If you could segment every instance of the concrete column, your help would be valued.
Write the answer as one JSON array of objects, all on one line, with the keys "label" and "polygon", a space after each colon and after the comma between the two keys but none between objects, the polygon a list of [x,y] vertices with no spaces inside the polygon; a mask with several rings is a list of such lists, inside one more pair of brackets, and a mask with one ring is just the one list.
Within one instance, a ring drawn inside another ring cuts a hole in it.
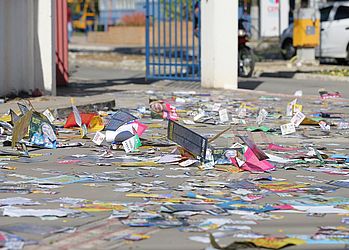
[{"label": "concrete column", "polygon": [[54,0],[0,0],[0,92],[0,96],[4,96],[12,93],[16,94],[21,91],[31,92],[36,89],[52,94],[55,94],[55,68],[54,61],[55,57],[53,37],[55,32],[52,11]]},{"label": "concrete column", "polygon": [[238,89],[238,17],[238,0],[203,0],[201,3],[201,51],[201,86],[207,88],[234,89]]},{"label": "concrete column", "polygon": [[[55,11],[55,0],[38,0],[38,19],[37,26],[38,42],[41,59],[42,75],[44,86],[46,92],[52,95],[56,95],[56,91],[55,62],[55,21],[54,17]],[[40,58],[34,58],[39,62]]]}]

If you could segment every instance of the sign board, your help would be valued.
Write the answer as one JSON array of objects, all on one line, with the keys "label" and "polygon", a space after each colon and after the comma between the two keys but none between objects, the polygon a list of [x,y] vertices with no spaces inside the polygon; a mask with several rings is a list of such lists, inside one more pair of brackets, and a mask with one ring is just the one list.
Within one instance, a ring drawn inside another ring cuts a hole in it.
[{"label": "sign board", "polygon": [[201,159],[205,159],[208,142],[207,138],[206,138],[187,128],[171,120],[169,120],[168,125],[168,139],[178,144],[191,153],[195,155],[200,157]]},{"label": "sign board", "polygon": [[281,35],[284,29],[288,28],[289,16],[289,1],[273,0],[260,0],[260,33],[261,37],[275,37]]}]

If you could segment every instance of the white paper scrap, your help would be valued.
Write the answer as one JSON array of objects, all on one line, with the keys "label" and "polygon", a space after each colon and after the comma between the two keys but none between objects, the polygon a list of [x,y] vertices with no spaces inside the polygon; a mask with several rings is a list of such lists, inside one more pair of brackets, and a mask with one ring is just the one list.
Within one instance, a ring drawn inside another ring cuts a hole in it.
[{"label": "white paper scrap", "polygon": [[282,135],[286,135],[291,134],[296,132],[296,128],[294,123],[287,123],[289,124],[284,124],[280,126],[282,134]]},{"label": "white paper scrap", "polygon": [[188,167],[198,162],[198,160],[189,159],[187,160],[180,163],[179,162],[179,166],[184,167]]},{"label": "white paper scrap", "polygon": [[298,111],[293,117],[292,116],[291,123],[292,123],[296,126],[294,127],[299,127],[299,126],[306,117],[303,113]]},{"label": "white paper scrap", "polygon": [[229,121],[229,118],[228,113],[226,109],[223,109],[219,111],[219,114],[220,120],[223,124],[224,123]]},{"label": "white paper scrap", "polygon": [[301,90],[297,90],[294,94],[294,96],[298,97],[302,97],[303,95],[303,91]]},{"label": "white paper scrap", "polygon": [[196,123],[194,121],[188,120],[183,120],[183,123],[187,125],[195,125]]},{"label": "white paper scrap", "polygon": [[74,105],[72,105],[73,112],[76,123],[80,128],[82,125],[82,120],[79,112],[76,106]]},{"label": "white paper scrap", "polygon": [[43,113],[43,115],[45,115],[51,123],[56,120],[55,119],[55,118],[49,109],[46,109]]},{"label": "white paper scrap", "polygon": [[259,125],[261,125],[265,120],[268,115],[268,113],[265,109],[261,109],[259,112],[258,116],[257,117],[256,123]]},{"label": "white paper scrap", "polygon": [[70,209],[63,209],[65,208],[57,209],[24,209],[17,207],[16,207],[11,206],[2,208],[3,210],[3,216],[16,217],[30,217],[28,216],[35,217],[53,216],[56,217],[66,217],[67,215],[77,213],[78,211]]},{"label": "white paper scrap", "polygon": [[105,139],[106,137],[103,133],[99,132],[96,132],[96,133],[92,141],[96,144],[99,145],[101,145]]},{"label": "white paper scrap", "polygon": [[293,112],[293,106],[297,104],[297,99],[294,99],[294,100],[289,103],[288,103],[286,111],[286,116],[292,116]]},{"label": "white paper scrap", "polygon": [[221,103],[214,103],[213,107],[212,108],[213,113],[214,112],[218,112],[219,111],[221,107]]}]

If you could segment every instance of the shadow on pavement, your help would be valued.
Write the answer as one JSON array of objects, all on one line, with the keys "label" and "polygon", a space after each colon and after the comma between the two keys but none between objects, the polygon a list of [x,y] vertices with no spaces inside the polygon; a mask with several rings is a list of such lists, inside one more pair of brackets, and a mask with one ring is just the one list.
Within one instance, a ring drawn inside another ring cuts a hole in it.
[{"label": "shadow on pavement", "polygon": [[140,85],[145,84],[152,84],[158,80],[147,80],[143,77],[133,77],[129,78],[119,78],[115,79],[91,80],[90,81],[84,80],[78,81],[80,80],[73,80],[66,86],[57,86],[57,96],[89,96],[108,93],[109,92],[116,92],[121,90],[112,87],[116,86],[132,84]]},{"label": "shadow on pavement", "polygon": [[281,78],[279,77],[284,78],[293,78],[296,73],[300,73],[299,72],[293,71],[278,71],[276,72],[265,72],[261,73],[260,77],[270,77]]},{"label": "shadow on pavement", "polygon": [[[104,51],[102,50],[97,50],[99,54],[100,53],[105,53],[107,54],[112,53],[116,53],[126,55],[144,55],[146,54],[146,50],[145,47],[117,47],[109,49],[108,49]],[[89,49],[88,47],[82,48],[84,49],[78,48],[74,48],[74,46],[72,46],[69,48],[69,52],[79,52],[90,53],[94,53],[96,52],[96,48],[94,47]]]},{"label": "shadow on pavement", "polygon": [[253,80],[249,80],[243,81],[239,80],[238,84],[238,88],[240,89],[244,89],[253,90],[257,88],[257,87],[263,83],[263,81]]}]

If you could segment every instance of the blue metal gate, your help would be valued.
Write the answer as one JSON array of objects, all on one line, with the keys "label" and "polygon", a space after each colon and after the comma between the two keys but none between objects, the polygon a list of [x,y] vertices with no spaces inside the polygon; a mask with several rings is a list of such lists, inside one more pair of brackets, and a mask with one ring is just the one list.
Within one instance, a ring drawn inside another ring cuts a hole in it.
[{"label": "blue metal gate", "polygon": [[146,15],[147,19],[146,30],[146,77],[149,79],[163,79],[178,80],[199,81],[201,74],[201,65],[200,60],[201,56],[200,43],[200,0],[146,0]]}]

